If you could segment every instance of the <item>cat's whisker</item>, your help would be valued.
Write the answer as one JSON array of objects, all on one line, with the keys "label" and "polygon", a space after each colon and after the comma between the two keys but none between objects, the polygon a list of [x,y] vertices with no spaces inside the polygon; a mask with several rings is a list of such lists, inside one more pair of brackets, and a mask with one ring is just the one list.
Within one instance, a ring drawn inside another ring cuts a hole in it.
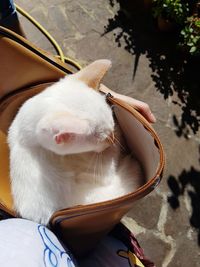
[{"label": "cat's whisker", "polygon": [[101,151],[98,155],[98,168],[99,172],[98,170],[98,176],[102,177],[103,173],[103,154]]},{"label": "cat's whisker", "polygon": [[101,151],[98,155],[98,179],[100,175],[101,177],[102,175],[102,153]]},{"label": "cat's whisker", "polygon": [[[99,166],[100,158],[100,153],[98,153],[97,158],[97,176],[96,176],[98,180],[99,176],[100,172],[99,173],[100,165]],[[96,182],[97,182],[97,181],[96,180]]]},{"label": "cat's whisker", "polygon": [[101,151],[100,155],[101,163],[100,161],[101,165],[101,176],[103,176],[103,153]]},{"label": "cat's whisker", "polygon": [[115,140],[113,141],[116,141],[122,149],[122,150],[126,151],[125,147],[121,144],[119,140],[115,137]]},{"label": "cat's whisker", "polygon": [[88,164],[88,166],[86,172],[86,174],[89,170],[90,171],[91,166],[95,165],[94,164],[95,159],[96,157],[96,153],[93,153],[93,154]]},{"label": "cat's whisker", "polygon": [[114,144],[115,136],[113,131],[109,136],[108,135],[106,139],[112,146]]},{"label": "cat's whisker", "polygon": [[114,143],[114,141],[109,137],[107,137],[107,141],[111,144],[113,145]]},{"label": "cat's whisker", "polygon": [[[97,175],[100,176],[102,175],[102,163],[101,165],[102,156],[101,158],[102,152],[101,152],[99,153],[98,154],[98,171]],[[99,178],[99,177],[98,176],[98,178]]]},{"label": "cat's whisker", "polygon": [[98,161],[98,153],[96,153],[95,161],[94,166],[94,181],[95,185],[97,182],[97,178],[96,169]]}]

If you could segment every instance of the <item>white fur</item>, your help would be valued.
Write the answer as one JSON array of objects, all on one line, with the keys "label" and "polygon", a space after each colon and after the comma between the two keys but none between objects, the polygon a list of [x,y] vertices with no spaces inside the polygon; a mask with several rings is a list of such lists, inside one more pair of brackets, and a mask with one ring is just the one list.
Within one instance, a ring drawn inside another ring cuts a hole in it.
[{"label": "white fur", "polygon": [[[104,140],[114,129],[114,122],[111,109],[106,102],[104,96],[88,87],[87,85],[72,76],[64,78],[41,93],[26,101],[20,109],[9,129],[8,138],[8,142],[10,149],[10,171],[13,197],[16,211],[23,217],[40,223],[47,224],[52,214],[57,210],[75,205],[93,203],[112,199],[133,191],[138,185],[138,181],[141,175],[139,165],[131,160],[130,156],[123,158],[120,152],[120,145],[110,145]],[[57,144],[55,141],[55,135],[67,132],[75,133],[75,138],[67,143]],[[69,120],[65,122],[65,114],[70,114]]]}]

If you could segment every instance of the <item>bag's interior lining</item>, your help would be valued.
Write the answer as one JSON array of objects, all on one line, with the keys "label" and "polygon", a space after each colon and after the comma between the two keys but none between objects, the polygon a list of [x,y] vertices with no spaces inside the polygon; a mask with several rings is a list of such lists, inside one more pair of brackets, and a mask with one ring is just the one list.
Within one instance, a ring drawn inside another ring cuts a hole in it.
[{"label": "bag's interior lining", "polygon": [[159,159],[160,161],[159,152],[157,146],[155,146],[155,140],[152,136],[149,131],[144,128],[143,124],[136,119],[132,114],[123,108],[119,106],[115,105],[114,107],[114,111],[120,126],[122,130],[129,148],[137,158],[142,165],[145,177],[146,183],[150,179],[154,177],[159,165]]}]

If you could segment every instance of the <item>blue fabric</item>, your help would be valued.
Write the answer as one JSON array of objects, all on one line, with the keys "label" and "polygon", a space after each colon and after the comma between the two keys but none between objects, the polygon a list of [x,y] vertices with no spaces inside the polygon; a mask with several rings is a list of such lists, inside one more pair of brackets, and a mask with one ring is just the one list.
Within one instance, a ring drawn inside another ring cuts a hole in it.
[{"label": "blue fabric", "polygon": [[11,16],[16,13],[16,10],[14,5],[13,0],[0,0],[0,22],[4,20],[6,18],[10,16]]},{"label": "blue fabric", "polygon": [[0,266],[5,267],[77,267],[77,264],[70,252],[66,247],[64,248],[55,235],[48,229],[44,226],[27,220],[21,219],[9,219],[0,221]]}]

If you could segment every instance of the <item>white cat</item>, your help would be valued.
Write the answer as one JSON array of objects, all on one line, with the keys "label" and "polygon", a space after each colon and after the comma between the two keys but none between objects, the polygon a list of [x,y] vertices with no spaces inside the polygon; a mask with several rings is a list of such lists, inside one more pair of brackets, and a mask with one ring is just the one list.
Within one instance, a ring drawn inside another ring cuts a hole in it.
[{"label": "white cat", "polygon": [[10,150],[10,169],[12,192],[16,211],[23,217],[40,223],[47,224],[52,214],[57,210],[76,205],[94,203],[115,198],[133,191],[140,185],[141,177],[141,170],[137,161],[133,161],[131,156],[123,155],[119,141],[120,135],[115,124],[110,106],[106,103],[105,96],[91,88],[97,88],[101,79],[112,63],[108,60],[97,60],[82,70],[75,74],[67,76],[40,93],[26,101],[21,107],[9,129],[8,136],[8,142]]}]

